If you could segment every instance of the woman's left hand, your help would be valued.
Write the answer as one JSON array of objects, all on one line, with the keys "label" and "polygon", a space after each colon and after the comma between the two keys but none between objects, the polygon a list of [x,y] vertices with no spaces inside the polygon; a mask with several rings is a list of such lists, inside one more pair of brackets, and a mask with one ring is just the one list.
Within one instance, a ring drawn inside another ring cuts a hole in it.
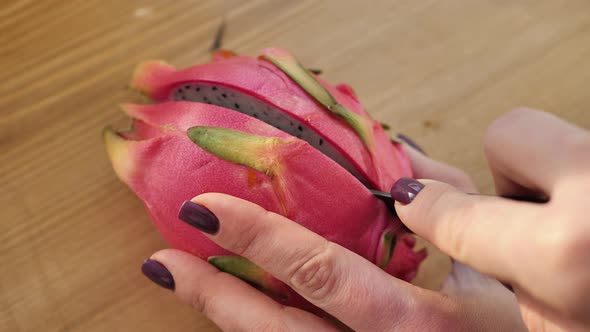
[{"label": "woman's left hand", "polygon": [[[498,282],[483,276],[463,265],[456,263],[440,292],[426,290],[392,277],[362,257],[312,232],[280,215],[267,211],[252,203],[224,194],[202,194],[192,200],[208,222],[201,229],[217,244],[248,259],[286,284],[309,301],[356,331],[473,331],[500,330],[513,331],[524,330],[515,298],[512,293]],[[203,260],[178,250],[166,249],[156,253],[143,264],[144,272],[159,284],[172,289],[179,298],[204,314],[225,331],[334,331],[338,329],[330,322],[303,310],[281,305],[238,278],[220,271]],[[475,188],[469,178],[459,170],[432,160],[412,149],[408,148],[417,178],[434,178],[449,183],[465,191],[473,192]]]}]

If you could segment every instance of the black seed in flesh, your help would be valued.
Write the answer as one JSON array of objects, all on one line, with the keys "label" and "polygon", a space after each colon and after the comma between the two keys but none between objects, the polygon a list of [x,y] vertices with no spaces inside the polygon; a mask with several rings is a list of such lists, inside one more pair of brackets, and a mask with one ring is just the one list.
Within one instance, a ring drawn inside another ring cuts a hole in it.
[{"label": "black seed in flesh", "polygon": [[[353,164],[341,154],[340,150],[335,147],[330,141],[325,141],[315,130],[305,130],[306,124],[301,122],[280,110],[258,99],[227,87],[221,86],[215,86],[215,92],[211,84],[189,84],[190,90],[183,91],[185,86],[184,84],[176,88],[179,93],[173,93],[170,99],[177,100],[184,100],[196,102],[202,102],[219,106],[239,112],[260,120],[284,132],[307,142],[313,147],[342,166],[349,172],[363,183],[367,183]],[[224,99],[219,98],[220,94]]]},{"label": "black seed in flesh", "polygon": [[186,85],[185,88],[187,90],[191,87],[188,85]]},{"label": "black seed in flesh", "polygon": [[217,87],[213,86],[212,89],[214,91],[218,90],[217,89]]}]

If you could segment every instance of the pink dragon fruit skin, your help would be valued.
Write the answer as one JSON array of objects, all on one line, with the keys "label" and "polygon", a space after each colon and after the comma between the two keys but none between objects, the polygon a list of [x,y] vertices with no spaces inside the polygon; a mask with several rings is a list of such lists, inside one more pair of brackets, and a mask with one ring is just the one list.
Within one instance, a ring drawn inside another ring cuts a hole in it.
[{"label": "pink dragon fruit skin", "polygon": [[[375,198],[365,185],[386,191],[401,176],[411,176],[409,161],[399,144],[392,144],[378,123],[370,119],[348,86],[344,85],[333,87],[293,66],[299,63],[282,49],[266,49],[261,58],[238,57],[226,52],[215,57],[214,62],[179,71],[158,60],[139,65],[131,86],[149,95],[156,103],[152,105],[122,105],[122,110],[135,121],[132,130],[118,133],[110,129],[105,130],[104,137],[108,153],[116,173],[143,201],[158,230],[171,246],[194,254],[258,287],[282,303],[314,311],[313,307],[287,287],[250,263],[219,247],[198,231],[177,219],[178,210],[183,201],[206,192],[222,192],[251,201],[269,210],[285,216],[322,236],[355,252],[385,269],[388,273],[408,281],[414,277],[420,263],[425,257],[425,251],[413,252],[415,239],[402,231],[401,224],[381,201]],[[341,106],[326,105],[335,102]]]}]

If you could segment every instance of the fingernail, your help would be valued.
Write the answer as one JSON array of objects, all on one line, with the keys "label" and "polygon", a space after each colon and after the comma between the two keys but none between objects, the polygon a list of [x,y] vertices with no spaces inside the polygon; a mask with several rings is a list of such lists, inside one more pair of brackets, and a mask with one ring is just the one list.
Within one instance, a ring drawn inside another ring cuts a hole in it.
[{"label": "fingernail", "polygon": [[407,144],[411,147],[425,155],[426,155],[426,152],[415,142],[412,139],[405,135],[401,133],[400,132],[397,136],[397,138],[401,140]]},{"label": "fingernail", "polygon": [[157,261],[151,259],[147,259],[143,262],[141,270],[143,274],[152,281],[162,287],[171,290],[175,290],[175,282],[172,275],[166,267],[162,264]]},{"label": "fingernail", "polygon": [[211,211],[204,207],[191,201],[185,201],[180,209],[178,217],[179,219],[203,232],[211,234],[215,234],[219,229],[219,220]]},{"label": "fingernail", "polygon": [[404,205],[411,203],[419,192],[424,188],[423,184],[414,179],[406,177],[398,179],[391,189],[391,195],[394,200]]}]

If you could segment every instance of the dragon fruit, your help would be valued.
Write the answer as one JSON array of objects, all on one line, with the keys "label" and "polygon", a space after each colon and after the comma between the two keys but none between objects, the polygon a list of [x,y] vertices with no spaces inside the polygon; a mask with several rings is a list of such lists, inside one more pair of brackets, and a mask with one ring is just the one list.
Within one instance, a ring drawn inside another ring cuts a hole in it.
[{"label": "dragon fruit", "polygon": [[280,302],[313,311],[313,307],[286,286],[250,262],[218,246],[198,231],[177,219],[178,210],[183,201],[206,192],[222,192],[248,200],[290,219],[326,238],[357,253],[394,276],[409,281],[415,276],[419,265],[426,255],[425,250],[414,252],[415,239],[405,232],[400,222],[385,204],[373,196],[368,188],[388,191],[398,178],[411,175],[409,160],[400,144],[391,141],[378,122],[369,118],[350,86],[343,84],[331,86],[305,68],[291,55],[281,48],[264,49],[258,58],[237,55],[226,51],[216,53],[211,63],[178,70],[163,61],[148,61],[137,66],[130,87],[147,95],[155,102],[149,105],[125,104],[120,107],[134,121],[131,129],[119,132],[108,128],[103,132],[108,154],[116,173],[143,201],[158,230],[170,245],[205,259],[222,270],[231,273],[264,291]]}]

